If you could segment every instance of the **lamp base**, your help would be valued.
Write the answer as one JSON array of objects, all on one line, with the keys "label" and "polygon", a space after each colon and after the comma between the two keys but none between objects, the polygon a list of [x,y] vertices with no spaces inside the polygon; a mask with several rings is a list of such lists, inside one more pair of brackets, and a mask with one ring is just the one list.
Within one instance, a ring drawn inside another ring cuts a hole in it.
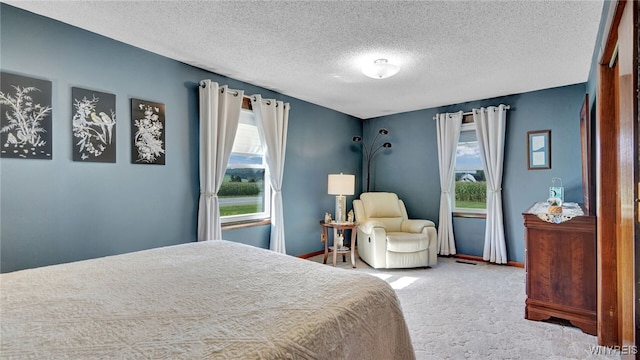
[{"label": "lamp base", "polygon": [[336,197],[335,212],[335,221],[339,223],[343,223],[346,222],[346,196],[342,195],[337,195]]}]

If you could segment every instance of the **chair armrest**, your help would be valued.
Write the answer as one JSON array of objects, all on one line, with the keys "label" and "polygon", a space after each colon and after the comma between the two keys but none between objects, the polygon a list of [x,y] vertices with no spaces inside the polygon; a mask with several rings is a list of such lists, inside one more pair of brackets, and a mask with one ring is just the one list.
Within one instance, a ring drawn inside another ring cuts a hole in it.
[{"label": "chair armrest", "polygon": [[416,219],[410,219],[402,222],[401,227],[402,232],[419,233],[423,232],[423,229],[429,227],[435,227],[435,225],[432,221],[428,220]]},{"label": "chair armrest", "polygon": [[374,230],[374,228],[381,228],[385,230],[387,230],[386,229],[385,225],[381,222],[373,220],[370,220],[360,224],[357,228],[364,233],[368,234],[372,234]]}]

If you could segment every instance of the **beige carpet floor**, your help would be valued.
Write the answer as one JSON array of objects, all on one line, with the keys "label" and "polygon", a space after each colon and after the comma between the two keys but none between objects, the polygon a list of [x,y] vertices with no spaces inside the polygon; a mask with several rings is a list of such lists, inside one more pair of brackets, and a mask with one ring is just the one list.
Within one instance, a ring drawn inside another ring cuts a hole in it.
[{"label": "beige carpet floor", "polygon": [[[384,279],[391,284],[398,294],[412,339],[417,360],[449,359],[620,359],[619,355],[611,351],[609,355],[605,355],[610,349],[598,347],[596,337],[584,333],[579,329],[561,321],[545,322],[532,321],[524,319],[525,297],[525,269],[470,261],[476,265],[457,262],[455,258],[439,257],[437,265],[426,269],[407,269],[379,270],[373,269],[358,259],[354,270],[348,257],[346,263],[339,259],[337,266],[347,271],[362,271]],[[322,263],[323,255],[308,259]],[[327,266],[332,266],[330,256]]]}]

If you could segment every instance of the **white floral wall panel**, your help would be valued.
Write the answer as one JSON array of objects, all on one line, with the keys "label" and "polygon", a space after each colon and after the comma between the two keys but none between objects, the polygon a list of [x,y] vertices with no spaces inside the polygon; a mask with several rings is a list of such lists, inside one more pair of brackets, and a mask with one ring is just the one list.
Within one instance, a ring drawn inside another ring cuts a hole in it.
[{"label": "white floral wall panel", "polygon": [[72,120],[73,142],[73,160],[84,162],[103,162],[116,163],[116,116],[115,112],[116,102],[116,95],[74,87],[72,89],[72,112],[73,116]]},{"label": "white floral wall panel", "polygon": [[131,130],[132,138],[131,145],[132,163],[143,164],[150,164],[165,165],[165,104],[141,100],[133,98],[131,100]]},{"label": "white floral wall panel", "polygon": [[0,157],[7,158],[42,159],[52,159],[52,82],[5,72],[0,72]]}]

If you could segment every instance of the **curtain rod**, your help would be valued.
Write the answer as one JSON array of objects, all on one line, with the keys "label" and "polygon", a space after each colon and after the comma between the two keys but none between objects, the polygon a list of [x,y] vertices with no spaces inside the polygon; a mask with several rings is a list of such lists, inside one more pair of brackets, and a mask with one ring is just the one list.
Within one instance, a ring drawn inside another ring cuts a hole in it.
[{"label": "curtain rod", "polygon": [[[239,92],[231,89],[226,88],[228,89],[225,90],[235,96],[239,95]],[[204,88],[206,87],[204,80],[199,82],[199,87]],[[248,96],[244,96],[242,97],[246,97]]]},{"label": "curtain rod", "polygon": [[[239,95],[239,92],[235,90],[229,89],[227,87],[226,91],[231,94],[235,96]],[[250,100],[255,100],[255,95],[243,95],[243,98],[249,99]],[[262,102],[264,102],[268,105],[272,104],[271,103],[270,99],[262,99]],[[205,86],[206,86],[204,81],[200,81],[199,83],[199,87],[205,88]]]},{"label": "curtain rod", "polygon": [[[463,116],[470,115],[474,114],[473,113],[472,111],[467,111],[469,112],[463,112]],[[510,109],[510,106],[509,105],[505,105],[505,109],[508,110]],[[436,120],[437,119],[437,115],[433,117],[433,120]]]}]

